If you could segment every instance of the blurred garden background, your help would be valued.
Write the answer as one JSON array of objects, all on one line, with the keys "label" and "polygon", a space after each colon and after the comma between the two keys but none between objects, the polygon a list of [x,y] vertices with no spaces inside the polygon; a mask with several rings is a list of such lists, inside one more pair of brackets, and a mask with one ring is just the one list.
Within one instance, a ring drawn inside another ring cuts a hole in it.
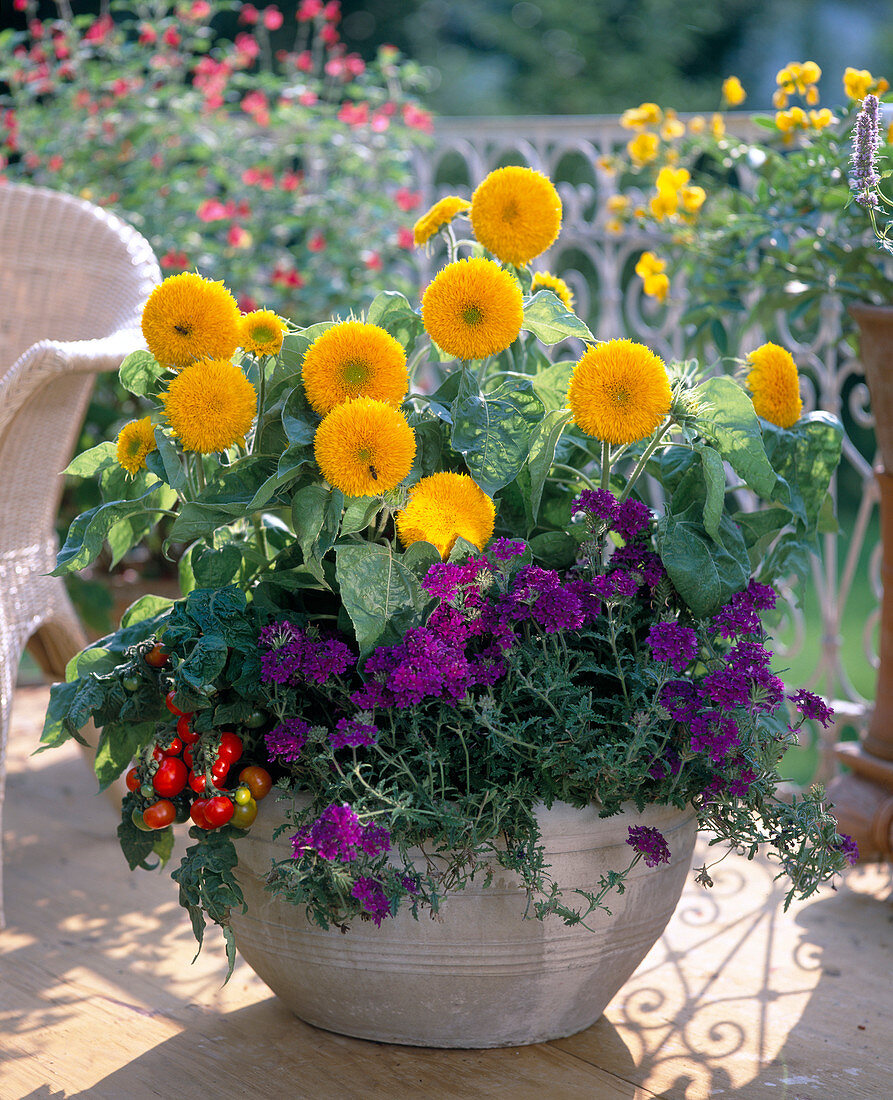
[{"label": "blurred garden background", "polygon": [[[715,5],[665,0],[353,0],[290,0],[274,5],[220,4],[197,0],[122,4],[3,0],[0,23],[0,163],[5,175],[69,191],[119,212],[151,241],[166,275],[189,268],[228,282],[246,309],[266,305],[299,324],[357,310],[385,285],[416,295],[426,265],[413,248],[412,225],[431,196],[421,188],[418,167],[434,156],[441,119],[483,116],[535,116],[614,116],[646,100],[674,108],[681,114],[720,111],[722,80],[734,73],[748,94],[742,110],[771,112],[777,72],[794,58],[814,60],[822,69],[822,104],[842,99],[841,75],[849,65],[893,80],[893,29],[886,0],[731,0]],[[106,576],[114,572],[125,604],[131,585],[176,585],[175,549],[167,559],[158,544],[117,557],[113,545],[99,570],[74,582],[71,593],[90,628],[101,633],[112,624],[116,595]],[[847,672],[860,695],[873,695],[874,672],[863,653],[862,638],[876,606],[868,560],[878,537],[876,511],[871,517],[843,620]],[[110,378],[98,386],[78,449],[113,436],[137,412]],[[805,684],[818,661],[823,633],[816,589],[806,589],[804,646],[789,663],[791,680]],[[843,469],[840,486],[841,562],[864,490],[852,468]],[[90,504],[93,485],[71,481],[59,529]],[[568,159],[555,183],[599,187],[595,167]],[[873,461],[872,430],[845,411],[847,430],[862,457]],[[791,761],[792,776],[805,780],[815,766],[815,747]],[[464,184],[445,160],[431,182]],[[860,379],[852,377],[843,392],[845,410]],[[597,315],[598,285],[592,286],[590,320]],[[585,264],[569,253],[563,260],[585,274]]]}]

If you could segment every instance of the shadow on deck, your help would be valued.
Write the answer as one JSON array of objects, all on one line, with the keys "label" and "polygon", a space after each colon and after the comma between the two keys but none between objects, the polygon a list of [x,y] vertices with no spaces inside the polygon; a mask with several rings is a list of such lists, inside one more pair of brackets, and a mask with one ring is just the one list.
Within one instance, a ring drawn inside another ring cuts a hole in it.
[{"label": "shadow on deck", "polygon": [[176,1094],[187,1099],[215,1092],[263,1097],[474,1097],[703,1100],[716,1096],[763,1100],[881,1100],[891,1095],[890,982],[893,929],[889,868],[855,868],[843,883],[781,913],[783,892],[768,863],[730,856],[716,868],[711,892],[691,883],[663,937],[594,1027],[568,1039],[532,1047],[482,1051],[425,1050],[364,1042],[319,1031],[292,1018],[241,960],[226,987],[223,948],[212,930],[196,964],[191,929],[167,874],[129,873],[114,839],[115,814],[103,797],[90,798],[93,783],[74,744],[33,758],[48,689],[31,686],[18,690],[10,745],[5,813],[7,929],[0,936],[0,1094],[5,1100],[136,1099]]}]

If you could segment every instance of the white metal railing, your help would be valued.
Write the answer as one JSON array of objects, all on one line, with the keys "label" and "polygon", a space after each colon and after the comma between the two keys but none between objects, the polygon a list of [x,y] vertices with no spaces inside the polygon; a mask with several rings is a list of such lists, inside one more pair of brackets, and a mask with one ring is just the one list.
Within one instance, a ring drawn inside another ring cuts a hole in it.
[{"label": "white metal railing", "polygon": [[[644,296],[632,270],[640,252],[660,243],[636,228],[619,235],[608,231],[607,198],[616,192],[613,179],[599,162],[630,138],[612,116],[520,116],[441,119],[436,123],[433,147],[417,155],[417,176],[426,204],[447,193],[466,195],[493,168],[509,163],[524,163],[543,172],[555,181],[565,209],[560,240],[536,265],[563,277],[574,292],[577,311],[600,338],[631,337],[647,344],[665,356],[678,357],[685,352],[685,332],[680,320],[684,304],[684,288],[675,285],[664,308]],[[853,685],[849,671],[854,653],[876,669],[878,661],[874,642],[879,616],[881,550],[877,522],[878,492],[870,463],[848,434],[844,440],[842,468],[849,468],[847,483],[860,485],[860,496],[851,528],[837,536],[823,536],[821,557],[814,560],[813,577],[822,628],[821,646],[807,685],[835,700],[838,723],[821,734],[817,780],[825,781],[835,770],[832,748],[845,724],[862,729],[871,704]],[[851,428],[872,428],[867,387],[847,336],[842,302],[830,296],[823,304],[820,323],[814,331],[802,331],[779,314],[774,337],[791,349],[802,374],[804,407],[834,412]],[[846,607],[861,584],[872,589],[871,611],[856,636],[843,636]],[[799,655],[807,641],[804,614],[798,608],[784,630],[787,660]],[[747,136],[754,130],[747,119],[731,115],[726,122],[736,135]],[[424,278],[430,273],[431,260],[422,260]],[[839,476],[832,487],[836,501]],[[760,334],[754,333],[752,346],[757,346]]]}]

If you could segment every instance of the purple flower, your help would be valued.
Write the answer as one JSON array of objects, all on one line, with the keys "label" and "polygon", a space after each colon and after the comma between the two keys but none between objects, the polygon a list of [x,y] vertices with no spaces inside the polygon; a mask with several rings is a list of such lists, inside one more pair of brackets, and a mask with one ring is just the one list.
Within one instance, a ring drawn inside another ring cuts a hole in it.
[{"label": "purple flower", "polygon": [[701,696],[694,684],[686,680],[669,681],[661,691],[660,698],[661,705],[665,707],[669,713],[672,721],[688,725],[698,712],[701,700]]},{"label": "purple flower", "polygon": [[322,684],[331,676],[343,673],[355,662],[352,652],[346,644],[335,638],[315,639],[286,621],[263,628],[259,636],[259,644],[268,649],[261,657],[261,676],[264,681],[284,684],[290,682],[297,686],[302,679]]},{"label": "purple flower", "polygon": [[287,764],[297,761],[306,742],[307,734],[310,728],[309,724],[301,719],[296,718],[285,720],[267,733],[264,738],[267,751],[270,757]]},{"label": "purple flower", "polygon": [[348,747],[353,748],[370,746],[376,743],[378,731],[376,726],[359,722],[353,719],[338,719],[335,730],[329,732],[329,741],[333,750]]},{"label": "purple flower", "polygon": [[752,579],[749,583],[745,592],[755,610],[770,610],[775,608],[777,599],[777,594],[771,586],[761,584]]},{"label": "purple flower", "polygon": [[572,510],[586,512],[592,517],[600,520],[610,528],[613,528],[618,516],[618,501],[611,492],[605,489],[597,489],[595,490],[584,490],[572,503]]},{"label": "purple flower", "polygon": [[418,892],[419,886],[418,881],[413,877],[405,874],[401,879],[401,885],[407,892],[414,895]]},{"label": "purple flower", "polygon": [[775,608],[777,595],[771,587],[751,580],[745,590],[734,594],[730,600],[713,619],[713,628],[725,638],[732,638],[741,635],[758,635],[762,628],[757,612]]},{"label": "purple flower", "polygon": [[800,689],[787,697],[794,704],[795,708],[807,719],[818,721],[825,729],[833,721],[834,711],[817,695],[804,689]]},{"label": "purple flower", "polygon": [[370,915],[376,926],[380,927],[382,920],[392,915],[387,897],[380,883],[375,879],[363,876],[357,879],[352,888],[351,894],[355,899],[359,900],[364,911]]},{"label": "purple flower", "polygon": [[470,594],[466,590],[470,587],[478,590],[475,595],[479,596],[479,577],[482,567],[478,561],[472,560],[460,564],[447,562],[436,563],[429,568],[421,585],[432,597],[447,601],[453,600],[464,593],[467,599]]},{"label": "purple flower", "polygon": [[651,512],[647,505],[637,500],[630,498],[619,504],[617,517],[612,528],[627,542],[640,533],[648,529],[651,519]]},{"label": "purple flower", "polygon": [[858,846],[849,834],[839,833],[840,841],[838,849],[845,856],[849,864],[853,865],[858,861],[859,855]]},{"label": "purple flower", "polygon": [[527,548],[526,543],[521,540],[513,540],[505,538],[498,538],[492,543],[488,549],[488,554],[492,556],[495,560],[505,562],[509,560],[513,557],[523,555]]},{"label": "purple flower", "polygon": [[323,859],[349,862],[357,858],[358,852],[357,846],[362,839],[363,831],[358,819],[352,808],[346,803],[341,805],[330,804],[308,829],[302,829],[292,837],[293,850],[295,858],[299,858],[309,850],[315,850]]},{"label": "purple flower", "polygon": [[651,627],[647,639],[655,660],[669,662],[677,673],[681,673],[695,658],[697,651],[697,638],[693,630],[676,622],[661,622]]},{"label": "purple flower", "polygon": [[879,145],[879,101],[875,95],[869,94],[864,97],[854,130],[851,160],[852,168],[850,187],[855,193],[855,201],[866,207],[877,208],[879,204],[877,189],[881,179],[877,166],[877,156]]},{"label": "purple flower", "polygon": [[571,630],[579,629],[585,619],[581,600],[571,588],[563,586],[559,574],[553,570],[547,570],[534,566],[525,566],[516,574],[509,595],[515,606],[512,616],[517,619],[531,619],[550,633],[564,629]]},{"label": "purple flower", "polygon": [[734,720],[717,711],[709,711],[704,714],[693,717],[690,722],[691,739],[690,744],[692,752],[701,752],[707,755],[713,763],[720,763],[725,759],[732,748],[740,743],[738,727]]},{"label": "purple flower", "polygon": [[749,702],[750,694],[749,680],[743,673],[735,669],[725,669],[712,672],[702,678],[701,685],[702,690],[709,699],[727,709],[732,709],[738,706],[744,706]]},{"label": "purple flower", "polygon": [[387,852],[391,846],[391,837],[388,830],[369,821],[362,829],[362,834],[359,842],[362,849],[367,855],[374,857]]},{"label": "purple flower", "polygon": [[759,643],[744,641],[739,641],[730,651],[726,657],[729,667],[753,677],[763,670],[768,669],[772,654]]},{"label": "purple flower", "polygon": [[665,839],[661,832],[656,828],[645,826],[629,826],[627,842],[638,855],[642,856],[646,865],[650,867],[655,867],[662,863],[669,863],[671,855]]}]

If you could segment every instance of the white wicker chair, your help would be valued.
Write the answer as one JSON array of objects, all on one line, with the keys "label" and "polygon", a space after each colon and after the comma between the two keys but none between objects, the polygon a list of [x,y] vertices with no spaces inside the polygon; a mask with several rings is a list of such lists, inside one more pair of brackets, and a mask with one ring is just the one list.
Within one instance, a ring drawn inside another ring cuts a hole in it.
[{"label": "white wicker chair", "polygon": [[[148,294],[160,280],[160,270],[148,243],[126,223],[89,203],[58,192],[20,185],[0,185],[0,517],[0,817],[4,792],[6,744],[18,664],[26,644],[45,672],[61,680],[67,661],[87,642],[61,580],[47,575],[54,567],[58,543],[53,528],[64,480],[59,475],[70,460],[97,372],[116,370],[126,353],[142,345],[139,317]],[[2,853],[0,849],[0,925],[2,929]]]}]

